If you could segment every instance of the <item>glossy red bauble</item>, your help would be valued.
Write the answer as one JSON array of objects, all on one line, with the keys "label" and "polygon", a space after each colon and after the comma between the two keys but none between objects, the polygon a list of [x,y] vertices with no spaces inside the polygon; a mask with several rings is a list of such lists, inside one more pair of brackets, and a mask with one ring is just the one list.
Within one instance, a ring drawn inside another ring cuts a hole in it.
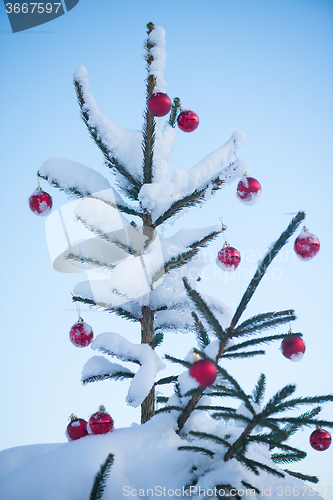
[{"label": "glossy red bauble", "polygon": [[280,349],[281,349],[283,356],[293,361],[299,361],[301,360],[306,349],[305,343],[301,337],[295,337],[291,338],[286,338],[282,341]]},{"label": "glossy red bauble", "polygon": [[320,247],[320,243],[317,237],[313,234],[309,233],[307,229],[303,228],[302,232],[300,234],[296,239],[294,245],[294,249],[297,256],[302,260],[309,260],[315,256],[319,251]]},{"label": "glossy red bauble", "polygon": [[319,428],[312,432],[310,436],[310,444],[312,448],[318,451],[324,451],[330,447],[331,443],[331,436],[329,432],[321,428]]},{"label": "glossy red bauble", "polygon": [[232,271],[236,269],[240,263],[241,259],[240,253],[236,248],[232,247],[227,244],[225,244],[223,248],[218,252],[216,260],[217,265],[224,271]]},{"label": "glossy red bauble", "polygon": [[87,426],[87,421],[83,419],[79,418],[72,414],[70,418],[71,418],[71,422],[68,425],[66,429],[66,435],[69,441],[71,441],[76,440],[88,435]]},{"label": "glossy red bauble", "polygon": [[199,124],[199,119],[197,114],[190,110],[182,110],[178,116],[177,121],[178,127],[184,132],[191,132],[195,130],[198,126]]},{"label": "glossy red bauble", "polygon": [[167,115],[171,108],[171,101],[167,94],[160,92],[155,92],[149,97],[147,101],[147,105],[149,112],[153,115],[157,117],[161,117]]},{"label": "glossy red bauble", "polygon": [[202,359],[193,363],[190,368],[189,373],[192,377],[196,379],[202,387],[207,387],[213,384],[217,376],[217,369],[215,364],[211,361],[207,359]]},{"label": "glossy red bauble", "polygon": [[52,208],[52,197],[47,193],[39,188],[34,191],[28,200],[30,209],[37,215],[44,216],[48,215]]},{"label": "glossy red bauble", "polygon": [[98,411],[90,416],[87,428],[89,434],[105,434],[113,430],[114,422],[112,417],[106,412],[104,406],[100,406]]},{"label": "glossy red bauble", "polygon": [[261,193],[261,186],[259,182],[254,178],[248,176],[244,176],[239,182],[237,188],[236,194],[240,201],[248,205],[254,205],[259,200]]},{"label": "glossy red bauble", "polygon": [[92,342],[93,338],[93,331],[90,325],[86,323],[81,319],[71,327],[69,334],[70,340],[75,347],[86,347]]}]

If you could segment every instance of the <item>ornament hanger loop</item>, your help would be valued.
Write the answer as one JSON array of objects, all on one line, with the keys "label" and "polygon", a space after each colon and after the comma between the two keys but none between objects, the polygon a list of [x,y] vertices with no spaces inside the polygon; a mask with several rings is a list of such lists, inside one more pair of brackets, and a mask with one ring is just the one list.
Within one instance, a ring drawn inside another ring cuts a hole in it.
[{"label": "ornament hanger loop", "polygon": [[41,190],[40,183],[40,178],[39,171],[37,171],[37,179],[38,183],[37,190]]},{"label": "ornament hanger loop", "polygon": [[[80,315],[80,305],[76,299],[75,302],[75,303],[78,316],[78,322],[82,322],[83,320]],[[71,293],[73,300],[74,298],[74,296],[72,292]]]},{"label": "ornament hanger loop", "polygon": [[223,235],[224,239],[224,243],[225,245],[228,244],[226,239],[227,235],[227,227],[223,222],[223,218],[221,217],[219,217],[219,219],[221,222]]}]

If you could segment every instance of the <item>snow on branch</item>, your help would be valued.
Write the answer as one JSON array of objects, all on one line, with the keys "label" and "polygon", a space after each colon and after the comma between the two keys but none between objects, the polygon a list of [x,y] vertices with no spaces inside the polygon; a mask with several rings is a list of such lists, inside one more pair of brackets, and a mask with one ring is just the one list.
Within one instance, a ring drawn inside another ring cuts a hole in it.
[{"label": "snow on branch", "polygon": [[155,377],[157,372],[165,368],[165,365],[150,346],[147,344],[133,344],[119,334],[111,332],[98,335],[91,345],[93,350],[98,350],[117,357],[123,361],[128,361],[140,364],[140,368],[136,373],[130,384],[129,390],[126,398],[127,402],[130,406],[136,407],[140,405],[149,393],[155,382]]},{"label": "snow on branch", "polygon": [[80,106],[83,119],[87,126],[90,133],[107,160],[123,177],[137,188],[141,186],[142,174],[141,166],[142,162],[141,137],[141,132],[125,129],[117,125],[103,115],[98,108],[95,100],[89,91],[89,84],[87,76],[87,69],[83,66],[79,66],[74,73],[74,82]]},{"label": "snow on branch", "polygon": [[60,189],[68,194],[74,194],[79,197],[88,196],[97,198],[102,200],[106,203],[126,213],[133,215],[141,216],[140,212],[135,208],[130,207],[117,192],[110,185],[107,179],[94,170],[78,162],[58,157],[53,156],[44,162],[38,171],[38,175],[46,180],[52,185]]},{"label": "snow on branch", "polygon": [[148,42],[153,46],[150,49],[150,53],[153,57],[153,59],[149,65],[149,75],[153,75],[155,79],[157,89],[162,92],[166,92],[167,84],[164,79],[164,73],[166,65],[166,59],[167,55],[165,49],[166,42],[165,41],[165,31],[162,27],[156,26],[151,32],[148,37]]},{"label": "snow on branch", "polygon": [[[143,207],[150,211],[153,219],[157,225],[162,223],[185,207],[192,206],[203,202],[211,197],[215,190],[219,189],[223,183],[229,184],[237,178],[242,176],[247,166],[247,161],[238,158],[233,161],[234,152],[238,150],[245,141],[245,137],[242,131],[237,131],[232,134],[230,139],[220,148],[207,156],[193,167],[188,169],[174,169],[171,181],[167,181],[163,183],[156,182],[151,184],[144,184],[141,189],[139,195],[139,199]],[[171,147],[168,152],[171,154]]]},{"label": "snow on branch", "polygon": [[110,362],[109,360],[102,356],[94,356],[87,361],[82,370],[82,374],[81,381],[84,384],[94,381],[103,380],[108,378],[111,379],[131,378],[134,377],[134,373],[127,368],[119,364]]}]

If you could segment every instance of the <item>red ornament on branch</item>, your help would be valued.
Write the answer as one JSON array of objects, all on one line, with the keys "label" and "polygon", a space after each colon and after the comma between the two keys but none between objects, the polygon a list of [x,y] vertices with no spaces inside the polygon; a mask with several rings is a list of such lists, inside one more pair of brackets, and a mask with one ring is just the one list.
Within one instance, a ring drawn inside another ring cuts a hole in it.
[{"label": "red ornament on branch", "polygon": [[88,426],[87,424],[88,433],[97,435],[98,434],[105,434],[113,430],[114,422],[111,416],[105,410],[105,408],[102,404],[97,411],[89,418]]},{"label": "red ornament on branch", "polygon": [[226,241],[223,247],[218,253],[216,260],[217,265],[224,271],[232,271],[236,269],[240,263],[241,259],[240,252],[235,248],[230,246]]},{"label": "red ornament on branch", "polygon": [[319,428],[312,432],[310,436],[310,446],[317,451],[324,451],[330,447],[331,443],[331,436],[329,432],[321,428]]},{"label": "red ornament on branch", "polygon": [[87,426],[87,421],[83,419],[79,418],[76,415],[72,414],[70,416],[70,420],[71,420],[66,429],[66,436],[69,441],[71,441],[76,440],[88,435]]},{"label": "red ornament on branch", "polygon": [[320,247],[320,243],[318,239],[314,234],[310,233],[305,226],[302,231],[295,241],[294,245],[294,249],[297,256],[302,260],[309,260],[315,256],[319,251]]},{"label": "red ornament on branch", "polygon": [[92,342],[93,338],[93,331],[90,325],[84,322],[82,318],[79,318],[78,322],[74,324],[71,328],[69,333],[70,341],[77,347],[82,347],[80,348],[87,347]]},{"label": "red ornament on branch", "polygon": [[49,214],[52,208],[52,197],[48,193],[44,191],[39,187],[31,195],[28,200],[31,211],[40,216],[45,216]]},{"label": "red ornament on branch", "polygon": [[[289,359],[294,362],[300,361],[305,353],[306,347],[304,342],[301,337],[294,337],[290,338],[286,338],[282,341],[280,349],[284,357]],[[289,333],[293,333],[291,330]]]},{"label": "red ornament on branch", "polygon": [[149,112],[153,115],[157,117],[161,117],[166,115],[169,113],[172,104],[170,99],[166,93],[159,92],[155,92],[149,97],[147,101],[147,105]]},{"label": "red ornament on branch", "polygon": [[261,193],[261,186],[259,182],[255,178],[251,177],[244,173],[244,177],[239,181],[237,188],[236,194],[239,200],[245,204],[252,205],[256,204],[260,197]]},{"label": "red ornament on branch", "polygon": [[207,359],[200,359],[192,364],[188,373],[199,382],[201,387],[207,387],[213,384],[217,376],[217,369],[215,364],[211,361]]},{"label": "red ornament on branch", "polygon": [[190,110],[182,110],[178,116],[177,121],[178,127],[183,131],[188,133],[193,131],[198,127],[199,123],[199,118],[197,114]]}]

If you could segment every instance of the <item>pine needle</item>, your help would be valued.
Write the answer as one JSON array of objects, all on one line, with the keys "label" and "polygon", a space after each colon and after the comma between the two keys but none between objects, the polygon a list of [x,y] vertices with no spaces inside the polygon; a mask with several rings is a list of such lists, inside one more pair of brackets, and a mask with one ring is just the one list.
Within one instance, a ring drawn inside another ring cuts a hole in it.
[{"label": "pine needle", "polygon": [[106,486],[106,482],[111,470],[114,460],[114,456],[111,452],[105,461],[101,466],[99,471],[95,477],[92,489],[90,495],[89,500],[101,500]]}]

